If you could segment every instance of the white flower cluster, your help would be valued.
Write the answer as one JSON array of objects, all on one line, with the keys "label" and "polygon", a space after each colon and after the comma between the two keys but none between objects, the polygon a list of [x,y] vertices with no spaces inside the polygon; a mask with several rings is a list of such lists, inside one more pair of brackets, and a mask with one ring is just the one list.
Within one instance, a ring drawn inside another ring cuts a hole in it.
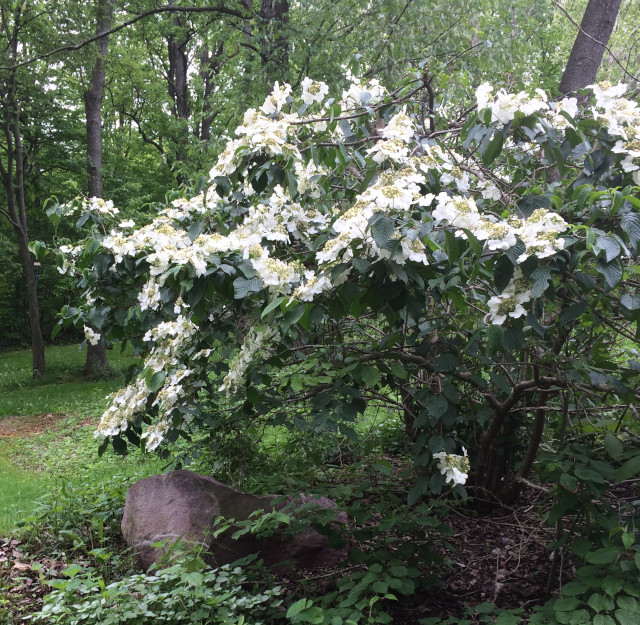
[{"label": "white flower cluster", "polygon": [[302,99],[305,104],[310,105],[316,102],[321,102],[328,93],[329,89],[327,84],[321,81],[317,82],[308,77],[307,77],[301,82],[302,90]]},{"label": "white flower cluster", "polygon": [[110,217],[114,217],[119,214],[119,210],[114,205],[112,200],[106,200],[96,197],[89,198],[88,206],[85,207],[95,214]]},{"label": "white flower cluster", "polygon": [[244,381],[244,376],[249,366],[258,352],[263,349],[266,343],[271,340],[276,341],[278,337],[278,332],[270,328],[262,330],[251,330],[245,337],[242,346],[229,365],[229,371],[223,380],[222,384],[219,388],[219,392],[224,392],[228,397],[238,392]]},{"label": "white flower cluster", "polygon": [[595,118],[604,119],[607,125],[610,134],[621,137],[616,143],[612,152],[626,155],[620,164],[625,172],[632,172],[632,179],[636,185],[640,185],[640,109],[637,103],[622,97],[628,85],[621,84],[613,86],[608,83],[602,83],[598,85],[590,85],[596,98],[596,102],[593,112]]},{"label": "white flower cluster", "polygon": [[507,93],[504,89],[499,90],[497,94],[493,95],[493,87],[488,83],[483,83],[476,89],[476,95],[478,110],[489,108],[492,114],[492,120],[497,120],[499,124],[506,125],[515,118],[515,114],[519,112],[527,116],[531,115],[539,111],[545,111],[549,110],[548,98],[545,92],[540,89],[536,89],[537,98],[533,98],[523,91],[516,94]]},{"label": "white flower cluster", "polygon": [[516,244],[518,238],[522,240],[526,247],[525,251],[517,259],[518,263],[522,263],[530,256],[545,258],[564,248],[565,241],[557,235],[567,229],[568,225],[559,215],[542,208],[535,210],[529,218],[510,218],[502,221],[492,216],[480,214],[474,199],[457,196],[451,196],[442,191],[437,198],[438,204],[432,214],[435,224],[445,222],[458,229],[454,234],[460,238],[467,238],[465,230],[470,232],[480,241],[484,241],[488,251],[507,250]]},{"label": "white flower cluster", "polygon": [[398,162],[406,160],[409,154],[409,149],[408,144],[413,139],[415,132],[413,121],[407,116],[406,111],[403,110],[390,119],[388,124],[384,128],[381,133],[384,140],[379,141],[371,148],[366,152],[375,162],[381,163],[388,159]]},{"label": "white flower cluster", "polygon": [[[70,273],[75,270],[77,259],[85,247],[81,245],[74,246],[70,245],[60,245],[58,250],[62,256],[61,259],[62,264],[57,266],[58,272],[63,275]],[[58,262],[60,262],[60,254],[58,257]]]},{"label": "white flower cluster", "polygon": [[445,483],[450,483],[454,486],[459,484],[464,485],[468,477],[468,473],[470,469],[470,465],[466,451],[463,447],[463,455],[448,454],[444,451],[433,454],[433,458],[438,460],[437,468],[440,470],[441,474],[445,476]]},{"label": "white flower cluster", "polygon": [[387,94],[386,89],[381,85],[377,79],[372,79],[365,83],[358,79],[349,71],[346,71],[346,79],[351,83],[349,89],[342,92],[342,104],[344,108],[359,108],[363,105],[371,105],[379,103]]},{"label": "white flower cluster", "polygon": [[[160,373],[168,373],[152,405],[157,407],[161,418],[143,434],[143,438],[147,438],[146,445],[148,450],[155,449],[163,439],[163,434],[169,427],[172,414],[180,402],[184,403],[186,399],[183,395],[183,380],[192,374],[192,370],[182,364],[181,360],[185,348],[197,330],[197,326],[181,315],[174,321],[163,322],[145,334],[144,341],[153,341],[153,346],[149,355],[144,362],[143,372]],[[109,408],[104,412],[96,432],[96,438],[114,436],[125,431],[136,418],[146,410],[151,391],[148,386],[145,375],[140,374],[133,383],[111,395]]]},{"label": "white flower cluster", "polygon": [[282,87],[277,80],[272,91],[272,92],[265,100],[265,101],[261,107],[261,111],[266,115],[274,115],[279,114],[290,95],[292,90],[290,85],[285,83]]},{"label": "white flower cluster", "polygon": [[518,318],[527,314],[526,309],[521,305],[530,301],[532,296],[531,287],[532,285],[530,281],[524,277],[520,269],[516,268],[514,275],[509,284],[501,294],[491,297],[488,302],[490,319],[493,324],[500,325],[509,317],[514,318]]},{"label": "white flower cluster", "polygon": [[94,346],[98,345],[99,341],[100,341],[101,335],[88,326],[84,325],[84,334],[86,339],[90,344]]}]

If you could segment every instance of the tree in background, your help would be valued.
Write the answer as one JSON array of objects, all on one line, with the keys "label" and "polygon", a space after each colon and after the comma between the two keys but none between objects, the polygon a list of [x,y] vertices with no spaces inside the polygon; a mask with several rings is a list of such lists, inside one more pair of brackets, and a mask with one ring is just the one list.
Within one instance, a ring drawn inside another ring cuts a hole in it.
[{"label": "tree in background", "polygon": [[578,32],[560,83],[559,91],[564,95],[576,92],[595,82],[606,47],[613,31],[621,4],[621,0],[589,0]]},{"label": "tree in background", "polygon": [[17,4],[11,7],[0,6],[0,26],[2,30],[2,64],[10,68],[3,70],[0,84],[2,107],[3,144],[4,154],[0,162],[0,174],[3,184],[6,207],[0,210],[9,221],[16,236],[21,263],[27,290],[34,377],[39,377],[45,372],[45,361],[44,340],[42,335],[37,292],[36,271],[29,247],[29,239],[25,179],[26,157],[23,143],[22,132],[23,117],[27,114],[25,105],[28,101],[27,89],[33,86],[33,81],[24,70],[20,72],[15,66],[19,57],[19,52],[29,45],[26,27],[32,17],[28,7]]},{"label": "tree in background", "polygon": [[[83,95],[86,119],[88,190],[88,197],[103,199],[103,170],[102,125],[102,104],[106,72],[109,37],[105,36],[97,40],[95,59],[90,75],[89,83]],[[85,376],[94,377],[109,368],[104,341],[88,340],[87,345],[87,354],[85,364]],[[96,6],[96,35],[109,31],[112,24],[115,5],[115,0],[102,0]],[[95,335],[96,327],[89,325],[90,329]]]}]

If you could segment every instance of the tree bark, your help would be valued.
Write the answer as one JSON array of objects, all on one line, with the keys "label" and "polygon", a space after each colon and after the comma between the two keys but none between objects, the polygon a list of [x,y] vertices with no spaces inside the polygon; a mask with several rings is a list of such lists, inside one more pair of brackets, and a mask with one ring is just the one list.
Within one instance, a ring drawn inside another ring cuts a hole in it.
[{"label": "tree bark", "polygon": [[[27,289],[31,338],[33,373],[34,377],[41,377],[45,370],[45,355],[44,342],[40,322],[36,277],[32,258],[29,248],[29,242],[25,194],[23,145],[20,124],[20,108],[18,100],[16,69],[7,71],[0,81],[3,131],[6,143],[6,167],[0,159],[0,174],[6,193],[7,209],[1,211],[9,220],[13,227],[18,241],[20,258],[24,273]],[[15,65],[17,59],[19,44],[18,35],[21,23],[21,5],[17,4],[14,10],[13,27],[9,26],[8,16],[2,11],[2,28],[5,34],[10,57],[11,65]]]},{"label": "tree bark", "polygon": [[263,70],[269,89],[275,81],[286,82],[289,78],[288,66],[289,62],[289,50],[288,37],[286,31],[286,25],[288,21],[289,5],[289,0],[261,0],[261,8],[258,16],[263,20],[260,45]]},{"label": "tree bark", "polygon": [[[174,32],[169,36],[168,41],[169,74],[168,81],[168,92],[173,102],[174,112],[174,116],[180,119],[189,119],[190,113],[189,107],[187,74],[188,68],[188,58],[186,48],[190,38],[187,36],[176,37],[174,33],[178,32],[184,28],[184,18],[181,16],[174,16],[173,21]],[[173,1],[168,4],[173,5]]]},{"label": "tree bark", "polygon": [[605,49],[613,30],[621,4],[621,0],[589,0],[582,21],[579,32],[575,41],[562,77],[559,89],[562,94],[570,94],[595,83],[598,70],[601,64]]},{"label": "tree bark", "polygon": [[200,56],[200,74],[204,89],[203,94],[202,121],[201,119],[199,138],[203,141],[208,141],[211,137],[211,126],[215,116],[211,108],[210,98],[214,88],[215,84],[212,78],[218,74],[222,66],[221,58],[225,45],[221,43],[214,51],[210,51],[208,46],[204,46]]},{"label": "tree bark", "polygon": [[[86,119],[87,151],[88,193],[89,197],[103,197],[103,179],[102,120],[101,107],[105,83],[109,36],[105,35],[97,41],[96,58],[92,69],[89,87],[83,94],[85,107]],[[85,363],[85,377],[96,377],[109,368],[104,341],[101,339],[96,346],[87,342],[87,353]],[[111,27],[115,2],[111,0],[100,0],[97,9],[96,34],[107,32]],[[96,332],[101,332],[97,327],[91,327]]]}]

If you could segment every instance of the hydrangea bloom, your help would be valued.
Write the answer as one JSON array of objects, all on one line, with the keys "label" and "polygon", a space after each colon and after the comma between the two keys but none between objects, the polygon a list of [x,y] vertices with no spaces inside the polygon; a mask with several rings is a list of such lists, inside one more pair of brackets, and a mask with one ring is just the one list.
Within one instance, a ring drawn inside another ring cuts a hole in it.
[{"label": "hydrangea bloom", "polygon": [[440,470],[441,474],[445,476],[445,483],[451,482],[452,486],[465,484],[468,477],[468,473],[470,469],[470,465],[466,451],[463,447],[463,455],[448,454],[444,451],[433,454],[433,458],[438,460],[437,468]]}]

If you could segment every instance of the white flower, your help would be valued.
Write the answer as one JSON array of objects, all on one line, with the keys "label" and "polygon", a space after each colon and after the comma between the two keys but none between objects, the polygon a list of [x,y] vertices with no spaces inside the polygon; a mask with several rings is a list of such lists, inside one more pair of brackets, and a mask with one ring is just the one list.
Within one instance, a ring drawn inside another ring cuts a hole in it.
[{"label": "white flower", "polygon": [[394,140],[398,140],[407,143],[413,138],[415,131],[413,123],[410,117],[407,116],[406,111],[403,110],[390,119],[388,123],[382,131],[382,135],[385,139]]},{"label": "white flower", "polygon": [[223,380],[222,384],[219,388],[219,392],[224,392],[229,396],[236,393],[244,381],[244,376],[248,367],[251,363],[256,355],[263,347],[266,342],[270,340],[277,340],[278,335],[277,331],[267,327],[264,331],[259,330],[257,331],[251,330],[245,337],[242,346],[236,355],[231,361],[229,371]]},{"label": "white flower", "polygon": [[85,325],[84,328],[84,332],[86,340],[92,345],[95,346],[99,343],[101,336],[99,333],[97,333],[91,328]]},{"label": "white flower", "polygon": [[463,447],[463,455],[448,454],[444,451],[433,454],[433,458],[438,460],[437,468],[439,469],[442,475],[445,475],[445,483],[451,482],[453,486],[459,485],[464,485],[468,477],[468,473],[470,466],[466,451]]},{"label": "white flower", "polygon": [[266,115],[273,115],[280,112],[286,102],[287,98],[291,93],[291,86],[285,83],[281,88],[278,81],[276,81],[273,89],[270,95],[266,99],[261,108],[262,112]]},{"label": "white flower", "polygon": [[307,77],[302,82],[302,99],[305,104],[309,105],[315,102],[321,102],[328,93],[329,89],[327,84],[321,81],[316,82]]}]

